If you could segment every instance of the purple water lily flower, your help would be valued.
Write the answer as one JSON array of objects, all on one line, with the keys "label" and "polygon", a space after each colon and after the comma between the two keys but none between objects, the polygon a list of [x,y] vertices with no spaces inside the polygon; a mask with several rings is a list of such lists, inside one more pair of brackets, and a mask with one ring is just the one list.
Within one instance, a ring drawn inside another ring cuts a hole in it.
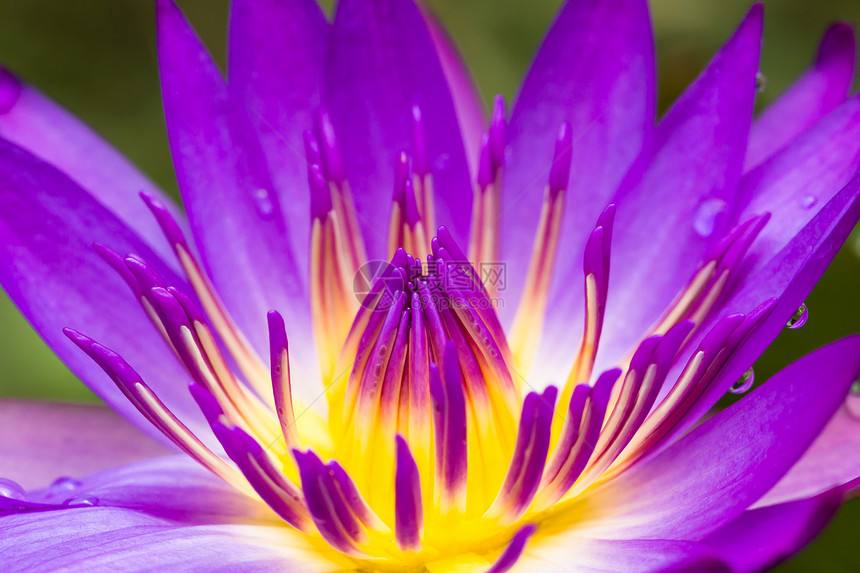
[{"label": "purple water lily flower", "polygon": [[[840,340],[801,359],[717,416],[705,416],[725,393],[752,387],[751,365],[783,328],[805,320],[804,300],[860,216],[860,98],[847,97],[855,63],[851,27],[837,23],[826,32],[812,67],[753,121],[763,9],[756,4],[710,64],[656,124],[653,33],[645,0],[571,0],[564,5],[537,55],[509,116],[500,99],[486,121],[462,62],[433,18],[409,0],[340,0],[331,24],[313,0],[233,0],[226,80],[171,0],[157,1],[158,48],[166,121],[185,214],[101,139],[35,90],[4,71],[0,97],[0,283],[55,352],[122,417],[174,451],[175,456],[97,408],[1,404],[0,472],[13,480],[0,481],[0,562],[4,571],[90,570],[455,571],[757,571],[790,556],[819,532],[860,479],[860,397],[850,391],[860,372],[860,336]],[[56,467],[73,468],[78,475],[46,482]]]}]

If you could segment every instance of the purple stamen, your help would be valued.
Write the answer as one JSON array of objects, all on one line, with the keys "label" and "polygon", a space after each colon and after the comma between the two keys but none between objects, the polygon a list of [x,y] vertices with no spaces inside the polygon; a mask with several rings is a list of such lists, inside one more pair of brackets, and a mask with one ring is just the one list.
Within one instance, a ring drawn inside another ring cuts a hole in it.
[{"label": "purple stamen", "polygon": [[549,386],[542,395],[532,392],[527,395],[523,404],[514,453],[503,483],[496,499],[487,514],[501,516],[507,521],[515,521],[525,512],[537,492],[544,470],[548,452],[553,414],[557,392],[555,387]]},{"label": "purple stamen", "polygon": [[143,297],[144,293],[144,289],[139,283],[134,275],[126,265],[124,258],[112,250],[98,243],[92,245],[95,251],[118,274],[131,289],[137,298]]},{"label": "purple stamen", "polygon": [[598,285],[598,292],[602,293],[601,305],[605,306],[606,298],[606,293],[608,289],[609,274],[611,255],[611,244],[616,208],[614,204],[610,204],[604,210],[599,217],[596,225],[586,244],[583,266],[585,275],[594,274]]},{"label": "purple stamen", "polygon": [[177,301],[185,312],[191,324],[198,323],[205,324],[206,320],[203,313],[198,307],[192,298],[173,286],[168,286],[167,290]]},{"label": "purple stamen", "polygon": [[183,451],[218,476],[245,492],[245,489],[237,473],[203,444],[160,400],[156,394],[145,384],[139,374],[118,354],[76,331],[66,328],[63,333],[93,360],[111,379],[123,394],[147,420]]},{"label": "purple stamen", "polygon": [[527,524],[519,529],[514,535],[505,549],[490,568],[484,573],[506,573],[514,566],[519,559],[528,541],[535,532],[537,528],[535,524]]},{"label": "purple stamen", "polygon": [[[663,337],[652,337],[643,342],[632,361],[617,403],[604,430],[610,430],[609,438],[605,443],[601,435],[588,477],[595,477],[611,466],[632,440],[651,410],[674,358],[694,326],[691,322],[685,321],[675,326]],[[631,384],[632,392],[626,392],[628,383]],[[656,347],[646,342],[657,340]],[[653,375],[648,375],[651,368],[655,369]],[[635,375],[631,378],[629,374],[634,371]],[[622,413],[616,418],[616,412]]]},{"label": "purple stamen", "polygon": [[412,178],[411,175],[412,166],[409,157],[405,151],[401,151],[398,156],[395,167],[395,180],[393,196],[393,202],[401,205],[405,202],[404,193],[404,189],[406,182]]},{"label": "purple stamen", "polygon": [[436,258],[443,258],[464,268],[468,276],[472,277],[472,285],[479,290],[483,296],[489,298],[489,294],[484,284],[478,279],[475,271],[472,267],[467,256],[460,248],[448,229],[444,226],[440,226],[437,231],[437,235],[431,242],[432,252]]},{"label": "purple stamen", "polygon": [[321,165],[326,179],[334,183],[339,187],[342,186],[346,179],[341,156],[338,146],[334,128],[327,110],[321,108],[316,117],[316,134],[319,145],[319,149],[321,158]]},{"label": "purple stamen", "polygon": [[421,221],[421,215],[419,206],[418,206],[411,178],[407,178],[404,184],[403,192],[404,194],[405,209],[404,217],[406,224],[410,227],[415,227],[416,224]]},{"label": "purple stamen", "polygon": [[205,378],[199,368],[197,363],[190,353],[182,336],[183,329],[187,329],[194,337],[195,346],[199,347],[200,345],[188,316],[181,304],[166,288],[155,287],[148,290],[147,300],[151,303],[163,326],[169,341],[180,356],[180,360],[195,380],[202,384],[206,385]]},{"label": "purple stamen", "polygon": [[417,104],[412,106],[411,111],[412,141],[412,155],[414,159],[414,170],[416,174],[422,177],[430,174],[429,159],[426,142],[425,131],[422,113],[420,108]]},{"label": "purple stamen", "polygon": [[721,319],[705,336],[689,360],[676,385],[649,417],[635,437],[637,452],[627,459],[622,467],[630,464],[644,452],[652,450],[674,433],[695,409],[697,404],[706,397],[711,382],[740,343],[761,319],[766,316],[776,301],[771,300],[764,303],[748,315],[738,314],[729,315]]},{"label": "purple stamen", "polygon": [[550,385],[539,398],[537,405],[537,415],[531,431],[532,435],[528,451],[527,450],[522,471],[517,485],[518,493],[511,501],[511,511],[519,517],[528,507],[537,492],[544,469],[548,454],[553,416],[557,394],[557,389]]},{"label": "purple stamen", "polygon": [[133,256],[127,256],[124,260],[125,265],[134,276],[138,284],[144,291],[156,288],[166,288],[166,284],[162,280],[147,263]]},{"label": "purple stamen", "polygon": [[251,485],[264,501],[270,507],[286,522],[301,531],[309,531],[311,526],[310,519],[300,490],[293,484],[286,480],[257,441],[239,427],[230,428],[217,422],[211,426],[213,431],[229,457],[234,462]]},{"label": "purple stamen", "polygon": [[324,220],[333,209],[331,194],[329,187],[323,176],[322,170],[318,165],[314,164],[309,166],[308,172],[311,202],[311,214],[312,220]]},{"label": "purple stamen", "polygon": [[282,433],[288,447],[296,447],[300,445],[299,435],[296,426],[290,382],[289,350],[285,324],[282,316],[277,311],[270,311],[267,316],[268,322],[270,346],[270,369],[275,406]]},{"label": "purple stamen", "polygon": [[504,166],[506,162],[505,153],[507,117],[504,98],[498,94],[494,99],[493,109],[489,129],[487,133],[489,137],[489,146],[491,154],[491,159],[495,178],[498,173]]},{"label": "purple stamen", "polygon": [[550,197],[554,197],[559,193],[567,189],[569,180],[572,160],[572,135],[570,123],[564,122],[559,129],[555,145],[549,180]]},{"label": "purple stamen", "polygon": [[735,269],[749,249],[769,220],[770,216],[768,213],[760,216],[750,219],[733,232],[728,235],[727,239],[731,241],[729,246],[725,249],[720,258],[720,262],[715,274],[719,276],[725,271],[730,271]]},{"label": "purple stamen", "polygon": [[353,514],[365,527],[386,533],[389,532],[388,528],[379,518],[363,498],[353,480],[338,462],[332,460],[326,465],[339,493],[346,502]]},{"label": "purple stamen", "polygon": [[409,327],[411,313],[408,309],[404,309],[399,321],[391,352],[389,356],[382,385],[380,404],[382,426],[385,433],[392,433],[397,423],[397,418],[402,392],[408,394],[408,386],[404,387],[404,371],[407,358]]},{"label": "purple stamen", "polygon": [[425,316],[427,329],[433,354],[436,358],[443,356],[446,345],[446,330],[437,306],[434,300],[438,293],[431,291],[431,285],[426,281],[421,281],[418,285],[418,292],[420,299],[420,304]]},{"label": "purple stamen", "polygon": [[[378,412],[380,396],[385,373],[391,354],[401,318],[403,314],[405,294],[399,290],[394,296],[394,302],[389,308],[366,365],[363,370],[358,396],[358,404],[357,413],[358,419],[370,422],[376,419]],[[364,440],[369,440],[370,436],[363,432]]]},{"label": "purple stamen", "polygon": [[294,449],[293,454],[297,464],[308,510],[319,532],[328,543],[337,549],[349,555],[362,556],[356,545],[366,540],[360,524],[352,513],[346,501],[341,495],[326,467],[314,452],[309,450],[305,454]]},{"label": "purple stamen", "polygon": [[428,346],[429,342],[424,320],[424,314],[420,304],[420,298],[418,292],[413,292],[411,296],[411,314],[409,338],[409,349],[407,369],[408,391],[408,406],[405,412],[409,427],[409,436],[419,436],[426,432],[429,422],[428,409],[430,405],[429,389],[425,381],[429,380],[429,365],[430,359]]},{"label": "purple stamen", "polygon": [[311,130],[305,130],[303,133],[303,139],[306,157],[306,163],[309,165],[322,165],[322,159],[319,146],[317,139]]},{"label": "purple stamen", "polygon": [[[581,385],[580,387],[588,389],[588,398],[573,446],[569,451],[560,447],[561,443],[569,443],[569,439],[560,441],[554,452],[548,474],[553,476],[545,481],[546,499],[541,506],[549,506],[566,494],[581,476],[593,454],[601,430],[612,391],[622,373],[622,369],[612,369],[601,374],[593,386]],[[571,401],[569,412],[576,413],[578,406]],[[576,418],[571,418],[571,433],[575,430]]]},{"label": "purple stamen", "polygon": [[155,197],[143,191],[140,195],[144,202],[150,210],[155,218],[165,237],[176,252],[176,246],[180,246],[190,253],[190,250],[186,241],[183,233],[178,224],[165,205]]},{"label": "purple stamen", "polygon": [[473,407],[487,408],[490,403],[487,382],[483,375],[480,358],[475,352],[471,339],[463,329],[452,309],[444,307],[439,309],[439,314],[442,320],[448,339],[447,345],[452,345],[455,349],[463,374],[466,389]]},{"label": "purple stamen", "polygon": [[192,381],[189,385],[189,391],[210,426],[225,422],[226,418],[224,410],[219,402],[210,391],[203,386]]},{"label": "purple stamen", "polygon": [[424,519],[421,493],[420,474],[406,441],[398,434],[395,438],[396,444],[395,499],[395,536],[398,547],[405,551],[415,551],[420,550]]},{"label": "purple stamen", "polygon": [[580,384],[575,387],[571,396],[559,439],[544,472],[544,484],[551,482],[557,477],[582,432],[583,417],[591,389],[588,384]]},{"label": "purple stamen", "polygon": [[482,136],[481,140],[479,161],[478,165],[477,182],[479,188],[482,192],[495,182],[496,172],[494,168],[490,138],[490,134],[486,133]]},{"label": "purple stamen", "polygon": [[445,506],[453,506],[461,511],[465,509],[465,488],[467,473],[467,433],[466,400],[461,372],[455,348],[449,344],[444,351],[442,373],[436,364],[429,365],[430,381],[429,389],[434,407],[436,456],[437,496]]}]

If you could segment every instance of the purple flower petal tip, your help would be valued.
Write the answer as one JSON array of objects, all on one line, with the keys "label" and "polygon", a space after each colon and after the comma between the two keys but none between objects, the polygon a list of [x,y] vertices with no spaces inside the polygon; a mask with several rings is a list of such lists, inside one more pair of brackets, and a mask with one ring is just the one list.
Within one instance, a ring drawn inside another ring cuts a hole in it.
[{"label": "purple flower petal tip", "polygon": [[815,60],[816,67],[824,67],[834,64],[838,65],[846,63],[853,63],[856,53],[856,43],[854,27],[850,22],[834,22],[826,31],[821,40]]}]

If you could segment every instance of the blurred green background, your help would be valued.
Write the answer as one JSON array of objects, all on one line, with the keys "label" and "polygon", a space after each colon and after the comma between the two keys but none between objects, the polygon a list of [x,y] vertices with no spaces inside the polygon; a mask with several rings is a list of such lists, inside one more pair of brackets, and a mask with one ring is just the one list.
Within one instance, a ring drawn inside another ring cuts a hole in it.
[{"label": "blurred green background", "polygon": [[[85,120],[131,158],[164,189],[177,193],[161,115],[154,40],[152,0],[4,0],[0,5],[0,61]],[[556,0],[429,0],[463,52],[486,102],[497,92],[510,99],[560,2]],[[748,10],[748,0],[652,0],[652,12],[657,38],[661,109],[665,109],[702,68]],[[860,235],[856,232],[808,300],[810,320],[803,329],[786,331],[755,367],[759,382],[798,356],[833,339],[860,330]],[[820,35],[828,23],[838,19],[860,24],[860,3],[856,0],[776,0],[766,2],[765,43],[761,66],[768,85],[758,99],[761,106],[775,98],[810,62]],[[0,295],[0,396],[92,402],[97,399],[49,352],[1,292]],[[847,504],[827,531],[797,558],[780,567],[779,571],[860,571],[860,553],[856,549],[856,533],[860,525],[860,501]],[[228,0],[178,0],[219,61],[224,63]]]}]

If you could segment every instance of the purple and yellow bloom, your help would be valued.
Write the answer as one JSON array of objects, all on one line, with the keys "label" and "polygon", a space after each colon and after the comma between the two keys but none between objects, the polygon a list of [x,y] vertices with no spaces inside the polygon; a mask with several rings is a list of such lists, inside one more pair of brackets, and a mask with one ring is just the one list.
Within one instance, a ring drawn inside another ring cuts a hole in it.
[{"label": "purple and yellow bloom", "polygon": [[[340,0],[330,23],[314,0],[233,0],[226,79],[172,0],[157,0],[158,52],[166,121],[184,212],[99,137],[9,71],[0,76],[0,283],[49,345],[116,412],[173,454],[100,412],[67,406],[0,405],[5,423],[0,455],[0,480],[0,562],[4,571],[107,570],[430,571],[759,571],[793,555],[819,532],[860,480],[860,335],[837,341],[797,361],[726,410],[708,416],[720,397],[752,388],[752,364],[783,328],[806,321],[804,300],[860,217],[860,98],[848,95],[855,65],[854,32],[841,22],[827,29],[812,67],[754,120],[763,14],[756,4],[708,66],[657,122],[654,42],[646,0],[570,0],[564,4],[532,64],[509,115],[499,97],[487,119],[459,56],[431,14],[410,0]],[[70,460],[82,475],[44,477]]]}]

